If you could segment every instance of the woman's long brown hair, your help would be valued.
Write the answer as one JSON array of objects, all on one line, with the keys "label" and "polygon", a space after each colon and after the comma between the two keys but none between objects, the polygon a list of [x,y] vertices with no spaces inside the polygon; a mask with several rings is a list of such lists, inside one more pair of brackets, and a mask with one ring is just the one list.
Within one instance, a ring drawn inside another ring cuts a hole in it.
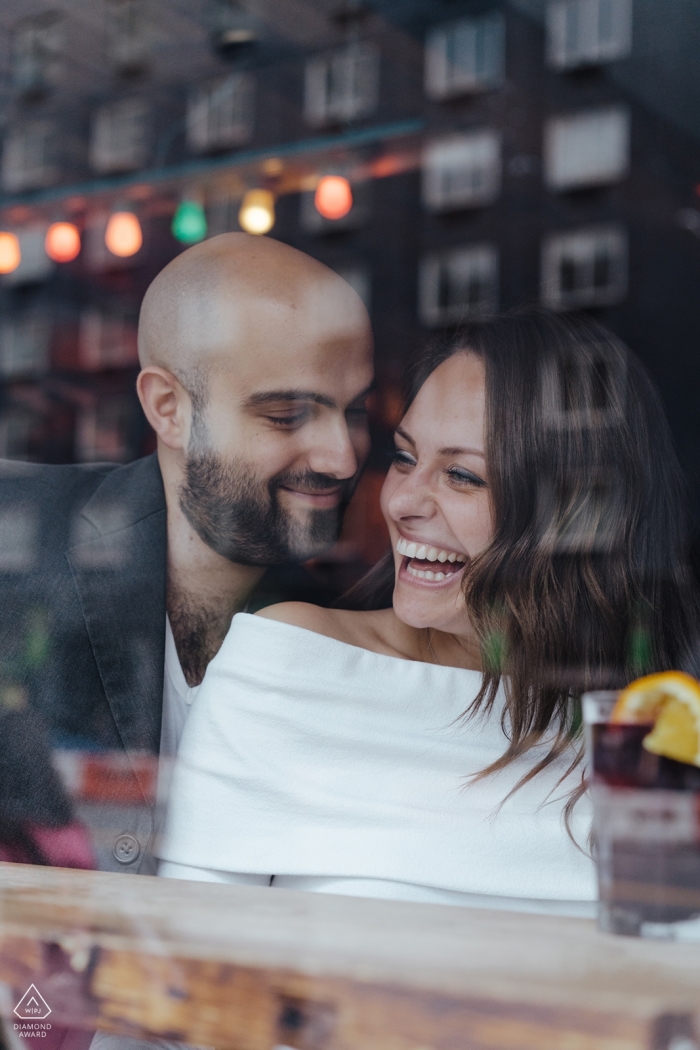
[{"label": "woman's long brown hair", "polygon": [[[431,348],[417,360],[411,374],[407,408],[429,375],[453,354],[469,352],[483,359],[486,375],[486,457],[495,531],[491,544],[466,569],[463,581],[468,614],[482,644],[484,683],[464,716],[492,708],[502,680],[506,699],[502,720],[508,743],[503,755],[479,775],[484,776],[501,769],[547,738],[548,751],[516,786],[521,786],[568,750],[580,727],[578,696],[587,689],[621,687],[642,672],[694,666],[700,635],[700,606],[689,566],[689,532],[684,484],[661,403],[641,363],[606,329],[594,321],[529,310],[466,325],[451,341]],[[345,607],[378,608],[390,605],[395,573],[390,553],[346,596]],[[582,788],[569,797],[567,818]],[[580,760],[580,744],[571,767]]]}]

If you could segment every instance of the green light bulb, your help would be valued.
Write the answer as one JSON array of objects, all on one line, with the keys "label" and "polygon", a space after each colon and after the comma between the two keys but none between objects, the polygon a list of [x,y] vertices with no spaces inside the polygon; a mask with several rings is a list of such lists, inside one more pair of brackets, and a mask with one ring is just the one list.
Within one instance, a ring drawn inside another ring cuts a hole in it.
[{"label": "green light bulb", "polygon": [[198,201],[190,200],[184,200],[177,207],[173,220],[171,228],[173,235],[180,243],[193,244],[205,238],[207,231],[207,223],[204,209]]}]

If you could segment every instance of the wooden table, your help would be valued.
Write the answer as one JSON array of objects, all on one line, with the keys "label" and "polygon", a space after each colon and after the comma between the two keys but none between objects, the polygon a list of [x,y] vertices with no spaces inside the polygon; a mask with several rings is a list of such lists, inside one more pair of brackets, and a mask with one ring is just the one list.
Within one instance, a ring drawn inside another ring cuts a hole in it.
[{"label": "wooden table", "polygon": [[283,890],[211,885],[140,877],[1,864],[0,869],[0,979],[5,985],[0,1010],[7,1017],[32,982],[51,1006],[53,1024],[186,1041],[229,1050],[269,1050],[280,1045],[306,1050],[603,1050],[691,1050],[700,1032],[700,946],[616,937],[599,932],[592,921],[443,906],[386,902]]}]

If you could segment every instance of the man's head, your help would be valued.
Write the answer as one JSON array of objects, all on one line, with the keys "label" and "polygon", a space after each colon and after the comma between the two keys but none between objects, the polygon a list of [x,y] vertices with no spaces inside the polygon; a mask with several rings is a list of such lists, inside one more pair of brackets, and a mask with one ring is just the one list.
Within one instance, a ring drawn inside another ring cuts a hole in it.
[{"label": "man's head", "polygon": [[158,435],[158,451],[166,489],[176,490],[181,509],[199,536],[212,549],[236,563],[261,566],[314,556],[332,544],[337,536],[343,508],[355,487],[369,447],[365,403],[372,381],[372,337],[366,310],[353,289],[334,272],[302,253],[275,240],[235,233],[219,236],[189,249],[168,265],[150,285],[143,302],[139,326],[139,395],[147,417]]}]

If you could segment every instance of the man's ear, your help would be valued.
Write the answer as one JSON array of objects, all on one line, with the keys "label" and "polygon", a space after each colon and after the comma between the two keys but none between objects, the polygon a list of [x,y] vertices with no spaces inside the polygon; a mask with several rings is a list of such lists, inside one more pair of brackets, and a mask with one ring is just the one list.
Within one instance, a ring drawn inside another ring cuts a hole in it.
[{"label": "man's ear", "polygon": [[137,380],[137,392],[146,417],[160,440],[169,448],[176,450],[185,450],[188,444],[191,421],[191,401],[189,395],[177,378],[170,372],[160,367],[148,365],[140,373]]}]

